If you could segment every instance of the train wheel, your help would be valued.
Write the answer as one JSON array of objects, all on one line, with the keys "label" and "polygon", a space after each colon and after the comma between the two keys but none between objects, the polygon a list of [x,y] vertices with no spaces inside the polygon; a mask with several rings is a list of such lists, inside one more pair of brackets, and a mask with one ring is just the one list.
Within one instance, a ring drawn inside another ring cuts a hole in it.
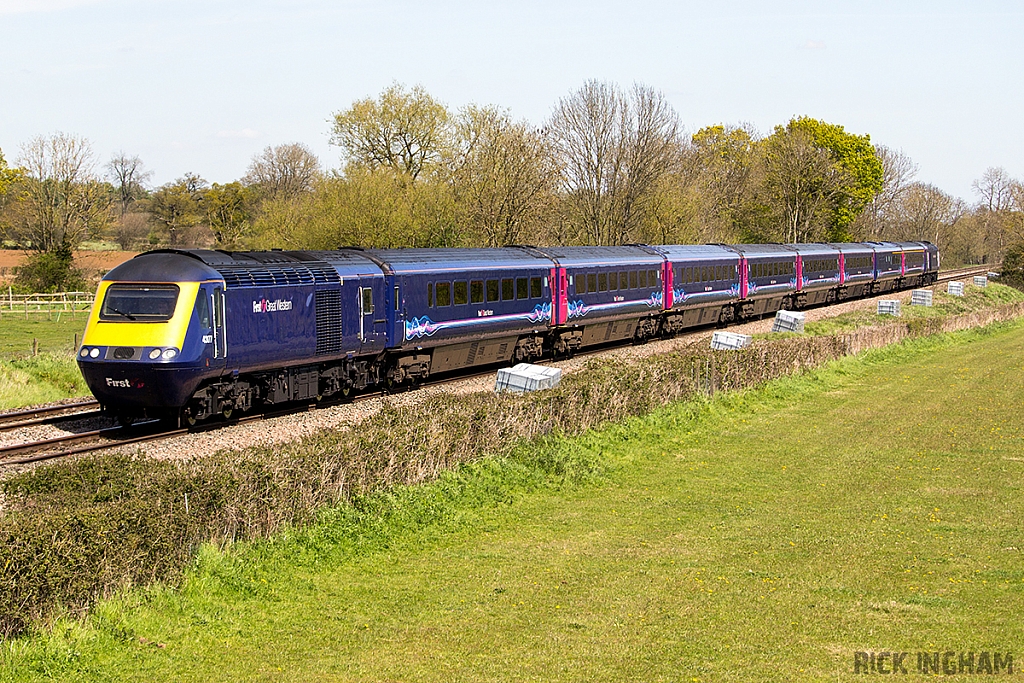
[{"label": "train wheel", "polygon": [[230,420],[234,412],[233,407],[229,405],[223,408],[221,414],[224,420],[226,421]]},{"label": "train wheel", "polygon": [[129,427],[135,423],[136,419],[134,416],[120,414],[115,417],[117,423],[121,426],[126,428]]},{"label": "train wheel", "polygon": [[187,407],[182,410],[181,418],[181,422],[184,426],[189,427],[194,427],[198,422],[198,420],[192,411]]}]

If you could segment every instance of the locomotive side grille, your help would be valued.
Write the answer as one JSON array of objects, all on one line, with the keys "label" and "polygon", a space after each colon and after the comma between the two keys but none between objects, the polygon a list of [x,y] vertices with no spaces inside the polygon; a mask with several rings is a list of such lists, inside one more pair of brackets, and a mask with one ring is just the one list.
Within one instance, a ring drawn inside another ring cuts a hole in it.
[{"label": "locomotive side grille", "polygon": [[340,292],[335,289],[330,290],[318,290],[315,294],[316,324],[316,355],[336,354],[341,352],[342,346],[342,322]]},{"label": "locomotive side grille", "polygon": [[217,266],[218,272],[224,277],[226,286],[230,289],[245,287],[266,287],[340,283],[340,278],[334,269],[316,264],[301,264],[282,266],[278,265],[258,264],[259,265]]}]

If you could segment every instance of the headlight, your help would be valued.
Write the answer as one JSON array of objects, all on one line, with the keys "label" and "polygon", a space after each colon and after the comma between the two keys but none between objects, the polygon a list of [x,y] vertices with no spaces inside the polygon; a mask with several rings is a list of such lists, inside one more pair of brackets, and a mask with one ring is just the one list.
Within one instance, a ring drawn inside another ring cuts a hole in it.
[{"label": "headlight", "polygon": [[85,347],[82,347],[80,354],[82,358],[88,357],[89,353],[89,349]]},{"label": "headlight", "polygon": [[163,360],[169,360],[174,358],[177,354],[176,349],[171,348],[163,351],[162,356]]},{"label": "headlight", "polygon": [[89,351],[89,356],[94,359],[99,357],[100,351],[98,348],[92,348],[90,352]]},{"label": "headlight", "polygon": [[154,349],[149,353],[149,357],[151,360],[155,360],[160,357],[161,353],[161,349]]}]

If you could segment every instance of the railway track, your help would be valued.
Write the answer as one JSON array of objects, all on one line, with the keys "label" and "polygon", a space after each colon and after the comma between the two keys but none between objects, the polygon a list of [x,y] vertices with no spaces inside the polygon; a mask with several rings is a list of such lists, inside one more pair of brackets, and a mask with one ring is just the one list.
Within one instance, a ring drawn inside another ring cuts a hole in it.
[{"label": "railway track", "polygon": [[[374,391],[353,397],[294,406],[284,409],[243,416],[227,421],[202,424],[189,428],[167,428],[159,421],[149,421],[128,426],[117,426],[7,446],[0,446],[0,467],[29,464],[41,461],[162,440],[189,433],[199,433],[347,403],[358,403],[386,395],[387,391]],[[62,421],[100,416],[97,401],[83,401],[78,403],[0,414],[0,432],[36,425],[56,424]],[[987,274],[994,266],[990,264],[945,271],[938,275],[937,284],[981,274]],[[492,368],[485,371],[431,380],[417,386],[425,388],[490,375],[496,371]],[[580,358],[601,353],[607,348],[600,347],[574,355]],[[551,363],[553,359],[547,359],[541,363]]]}]

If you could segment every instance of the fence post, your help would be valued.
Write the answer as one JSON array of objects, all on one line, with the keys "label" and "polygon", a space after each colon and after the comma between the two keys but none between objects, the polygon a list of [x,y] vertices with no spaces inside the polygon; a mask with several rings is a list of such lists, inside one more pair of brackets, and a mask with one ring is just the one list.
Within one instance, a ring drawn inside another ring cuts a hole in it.
[{"label": "fence post", "polygon": [[32,352],[32,356],[35,357],[38,355],[38,339],[34,338],[33,337]]}]

